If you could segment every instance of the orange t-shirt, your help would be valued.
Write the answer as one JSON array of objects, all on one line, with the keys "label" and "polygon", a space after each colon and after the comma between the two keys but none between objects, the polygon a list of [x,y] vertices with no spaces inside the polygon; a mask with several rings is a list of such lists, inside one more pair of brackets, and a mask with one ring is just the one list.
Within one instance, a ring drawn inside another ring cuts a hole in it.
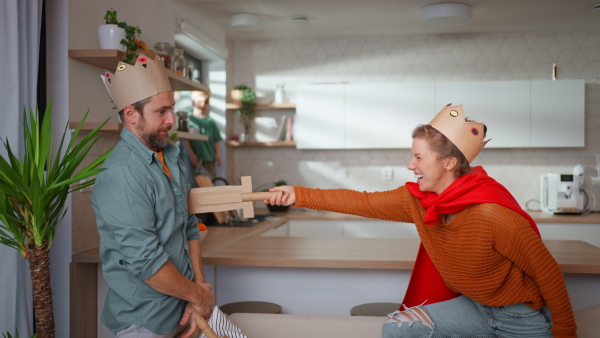
[{"label": "orange t-shirt", "polygon": [[164,156],[162,151],[158,151],[160,152],[156,152],[158,158],[162,164],[162,167],[166,174],[172,179],[172,176],[164,160]]}]

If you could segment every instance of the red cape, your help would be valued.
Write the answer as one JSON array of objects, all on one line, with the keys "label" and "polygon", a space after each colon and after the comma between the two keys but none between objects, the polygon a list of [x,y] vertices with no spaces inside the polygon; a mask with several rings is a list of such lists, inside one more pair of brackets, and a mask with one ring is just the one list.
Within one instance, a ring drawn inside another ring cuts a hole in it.
[{"label": "red cape", "polygon": [[[428,225],[436,225],[440,214],[449,214],[458,212],[471,205],[485,203],[495,203],[515,211],[527,219],[536,233],[540,235],[537,226],[531,217],[520,207],[518,203],[506,188],[490,177],[481,166],[473,167],[473,172],[462,176],[455,181],[439,195],[432,192],[424,192],[420,190],[418,184],[410,182],[406,184],[407,189],[415,197],[420,200],[422,207],[426,209],[424,223]],[[447,300],[461,295],[449,289],[446,285],[422,244],[421,243],[403,303],[404,307],[411,307],[419,305],[430,304]]]}]

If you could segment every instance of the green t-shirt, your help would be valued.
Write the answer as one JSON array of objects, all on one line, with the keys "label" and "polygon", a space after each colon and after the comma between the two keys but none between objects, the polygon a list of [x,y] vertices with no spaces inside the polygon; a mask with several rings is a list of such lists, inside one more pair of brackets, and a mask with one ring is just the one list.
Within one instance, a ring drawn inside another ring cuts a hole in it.
[{"label": "green t-shirt", "polygon": [[215,162],[216,158],[214,143],[222,141],[221,135],[215,121],[211,117],[201,118],[191,115],[189,118],[189,127],[198,128],[200,134],[207,135],[210,139],[207,141],[199,141],[191,140],[190,144],[196,156],[203,161],[208,162]]}]

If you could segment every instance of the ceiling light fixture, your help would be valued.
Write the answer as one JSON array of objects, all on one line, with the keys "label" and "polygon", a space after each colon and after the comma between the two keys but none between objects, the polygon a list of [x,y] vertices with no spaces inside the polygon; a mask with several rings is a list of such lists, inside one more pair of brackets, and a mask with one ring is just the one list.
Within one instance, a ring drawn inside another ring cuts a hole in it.
[{"label": "ceiling light fixture", "polygon": [[291,17],[292,22],[298,24],[304,24],[308,22],[308,17],[305,15],[296,15]]},{"label": "ceiling light fixture", "polygon": [[261,28],[258,14],[250,13],[235,13],[231,17],[230,27],[236,30],[241,31],[255,31]]},{"label": "ceiling light fixture", "polygon": [[421,8],[421,22],[427,25],[438,27],[446,27],[444,28],[455,27],[465,25],[471,22],[471,8],[469,4],[453,3],[436,3]]}]

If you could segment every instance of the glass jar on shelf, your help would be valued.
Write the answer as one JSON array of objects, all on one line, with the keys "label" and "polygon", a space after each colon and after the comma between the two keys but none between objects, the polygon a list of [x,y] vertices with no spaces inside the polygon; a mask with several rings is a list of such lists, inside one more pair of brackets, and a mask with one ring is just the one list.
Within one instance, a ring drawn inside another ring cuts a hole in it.
[{"label": "glass jar on shelf", "polygon": [[180,111],[176,113],[179,119],[178,120],[178,131],[188,132],[188,112],[182,111]]},{"label": "glass jar on shelf", "polygon": [[185,76],[185,73],[186,61],[183,55],[183,49],[181,48],[174,48],[173,51],[173,57],[171,65],[171,70],[175,73],[181,76]]},{"label": "glass jar on shelf", "polygon": [[192,80],[193,80],[194,76],[194,69],[195,71],[194,63],[190,60],[186,60],[185,65],[185,69],[184,76],[189,79]]},{"label": "glass jar on shelf", "polygon": [[154,49],[156,53],[160,56],[163,63],[166,68],[171,69],[172,52],[172,48],[170,43],[166,42],[158,42],[154,44]]}]

